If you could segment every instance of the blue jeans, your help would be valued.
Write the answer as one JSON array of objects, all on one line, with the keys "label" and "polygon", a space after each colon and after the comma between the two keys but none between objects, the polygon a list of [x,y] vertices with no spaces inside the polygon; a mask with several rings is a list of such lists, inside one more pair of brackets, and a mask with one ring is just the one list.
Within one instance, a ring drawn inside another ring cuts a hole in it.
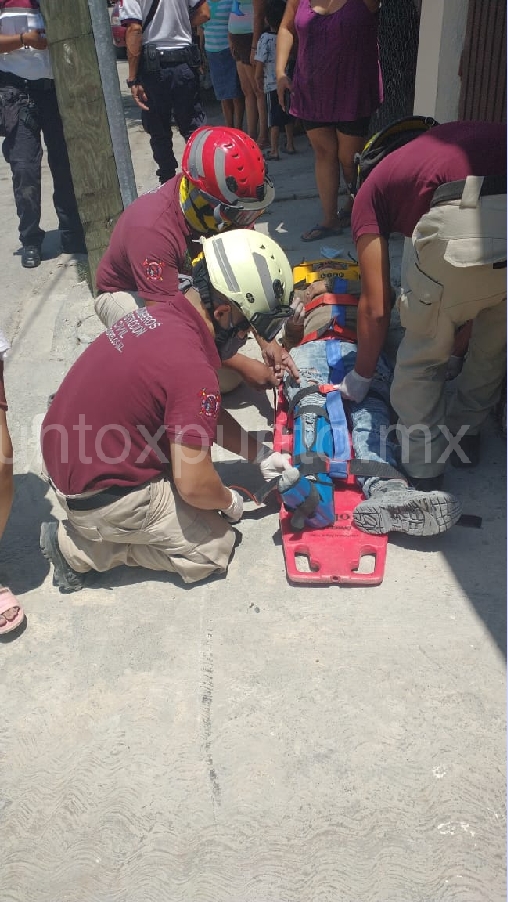
[{"label": "blue jeans", "polygon": [[[355,457],[359,459],[386,463],[400,470],[399,445],[390,439],[390,413],[389,400],[393,369],[382,354],[379,359],[370,390],[365,399],[360,404],[344,401],[345,412],[351,424],[352,440]],[[286,380],[284,387],[285,395],[289,402],[299,390],[314,383],[327,384],[330,380],[330,368],[328,363],[326,346],[329,341],[315,340],[293,349],[291,355],[300,372],[300,384],[296,385],[291,379]],[[339,342],[344,375],[354,368],[357,352],[357,345],[349,342],[331,339]],[[382,480],[378,477],[357,478],[362,487],[365,497],[369,497],[376,485]],[[322,406],[325,402],[325,396],[318,393],[303,397],[300,409],[307,405]],[[314,428],[312,419],[317,415],[309,412],[304,418],[305,427],[311,433]]]}]

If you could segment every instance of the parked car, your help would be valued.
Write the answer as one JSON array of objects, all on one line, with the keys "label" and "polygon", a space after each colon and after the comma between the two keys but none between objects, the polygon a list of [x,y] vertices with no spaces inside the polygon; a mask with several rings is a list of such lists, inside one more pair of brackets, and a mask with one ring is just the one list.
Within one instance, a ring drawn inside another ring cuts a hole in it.
[{"label": "parked car", "polygon": [[113,7],[111,17],[111,26],[113,43],[116,49],[117,57],[123,59],[126,57],[126,50],[125,35],[126,29],[120,24],[120,10],[123,0],[116,0]]}]

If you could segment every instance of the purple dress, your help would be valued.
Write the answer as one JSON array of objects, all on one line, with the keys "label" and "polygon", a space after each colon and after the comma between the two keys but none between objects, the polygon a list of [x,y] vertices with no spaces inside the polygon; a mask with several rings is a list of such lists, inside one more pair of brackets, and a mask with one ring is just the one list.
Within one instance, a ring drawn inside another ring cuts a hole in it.
[{"label": "purple dress", "polygon": [[378,14],[371,14],[362,0],[348,0],[343,7],[334,13],[325,16],[313,12],[309,0],[300,0],[295,17],[295,27],[298,39],[298,49],[293,81],[293,89],[290,112],[296,117],[314,122],[333,123],[341,121],[352,121],[370,116],[382,102],[382,83],[378,47]]}]

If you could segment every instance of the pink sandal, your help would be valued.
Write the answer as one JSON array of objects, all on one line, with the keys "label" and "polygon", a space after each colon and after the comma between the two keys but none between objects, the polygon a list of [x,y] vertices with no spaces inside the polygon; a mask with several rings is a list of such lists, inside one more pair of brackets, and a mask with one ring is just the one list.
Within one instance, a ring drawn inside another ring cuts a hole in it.
[{"label": "pink sandal", "polygon": [[6,587],[0,588],[0,615],[12,608],[18,608],[18,612],[13,620],[7,621],[5,625],[0,627],[0,636],[11,632],[21,625],[25,617],[24,611],[21,605],[13,593]]}]

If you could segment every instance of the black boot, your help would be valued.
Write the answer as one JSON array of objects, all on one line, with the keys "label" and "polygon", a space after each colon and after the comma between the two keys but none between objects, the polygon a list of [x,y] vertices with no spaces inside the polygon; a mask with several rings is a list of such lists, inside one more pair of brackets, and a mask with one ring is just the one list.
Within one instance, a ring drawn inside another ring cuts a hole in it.
[{"label": "black boot", "polygon": [[68,563],[61,552],[58,541],[58,525],[54,522],[45,522],[41,524],[40,543],[41,550],[46,559],[54,566],[54,581],[63,592],[72,592],[79,591],[83,586],[85,578],[85,574],[76,572]]}]

